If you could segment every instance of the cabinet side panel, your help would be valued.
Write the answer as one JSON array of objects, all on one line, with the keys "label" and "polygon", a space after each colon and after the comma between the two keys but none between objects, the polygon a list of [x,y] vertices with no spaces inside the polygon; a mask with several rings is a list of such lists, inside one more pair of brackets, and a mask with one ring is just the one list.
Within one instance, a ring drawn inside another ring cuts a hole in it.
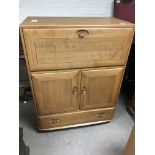
[{"label": "cabinet side panel", "polygon": [[29,80],[31,88],[33,99],[34,104],[35,108],[35,113],[37,117],[37,124],[39,128],[40,126],[38,119],[38,114],[36,105],[34,91],[32,83],[32,81],[30,73],[29,63],[27,55],[27,50],[25,44],[25,40],[23,32],[23,30],[24,29],[20,28],[20,32],[22,43],[24,54],[26,62],[27,69],[29,78]]}]

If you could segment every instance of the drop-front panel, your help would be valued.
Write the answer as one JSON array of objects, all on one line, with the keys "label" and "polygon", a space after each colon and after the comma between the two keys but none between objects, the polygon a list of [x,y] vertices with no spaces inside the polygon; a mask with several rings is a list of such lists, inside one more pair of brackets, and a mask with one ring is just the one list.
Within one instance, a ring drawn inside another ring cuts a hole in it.
[{"label": "drop-front panel", "polygon": [[33,71],[41,70],[60,69],[76,68],[91,67],[107,66],[120,65],[125,65],[127,59],[130,39],[133,32],[133,28],[123,28],[125,29],[117,28],[87,28],[89,29],[81,28],[71,28],[67,28],[63,29],[24,29],[23,31],[25,38],[25,45],[29,52],[28,57],[30,65],[30,70]]}]

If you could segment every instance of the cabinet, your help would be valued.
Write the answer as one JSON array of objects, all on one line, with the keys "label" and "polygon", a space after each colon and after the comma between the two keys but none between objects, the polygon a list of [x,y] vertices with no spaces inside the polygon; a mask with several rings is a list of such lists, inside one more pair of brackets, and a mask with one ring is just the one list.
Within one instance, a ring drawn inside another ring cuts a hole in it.
[{"label": "cabinet", "polygon": [[20,31],[29,75],[36,111],[39,130],[52,130],[77,126],[93,124],[111,120],[113,118],[115,107],[128,57],[134,31],[134,24],[110,17],[73,17],[75,18],[67,17],[27,17],[20,26]]}]

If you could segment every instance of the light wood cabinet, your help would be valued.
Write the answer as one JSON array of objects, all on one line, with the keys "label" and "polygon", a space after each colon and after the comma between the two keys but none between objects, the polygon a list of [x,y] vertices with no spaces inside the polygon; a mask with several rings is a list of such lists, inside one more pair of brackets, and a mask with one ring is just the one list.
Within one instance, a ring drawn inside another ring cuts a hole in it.
[{"label": "light wood cabinet", "polygon": [[92,17],[27,17],[20,26],[20,29],[29,75],[37,116],[39,130],[52,130],[76,126],[98,123],[111,120],[115,111],[115,107],[128,57],[131,44],[134,32],[134,25],[130,23],[114,18]]}]

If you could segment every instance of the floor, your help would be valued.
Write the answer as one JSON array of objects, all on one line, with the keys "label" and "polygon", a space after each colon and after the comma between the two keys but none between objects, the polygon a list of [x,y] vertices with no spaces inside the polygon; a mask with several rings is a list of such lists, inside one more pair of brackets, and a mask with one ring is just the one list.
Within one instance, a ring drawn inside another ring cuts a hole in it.
[{"label": "floor", "polygon": [[24,135],[23,137],[26,145],[30,147],[30,155],[122,155],[125,146],[127,142],[129,136],[134,124],[134,120],[129,116],[125,109],[124,102],[126,102],[126,98],[121,94],[118,101],[116,112],[114,118],[111,123],[106,123],[102,124],[75,128],[50,132],[41,133],[37,132],[35,119],[35,115],[33,107],[32,101],[28,101],[27,103],[20,101],[20,113],[19,111],[20,119],[20,124],[19,122],[20,127],[23,127],[23,131]]}]

